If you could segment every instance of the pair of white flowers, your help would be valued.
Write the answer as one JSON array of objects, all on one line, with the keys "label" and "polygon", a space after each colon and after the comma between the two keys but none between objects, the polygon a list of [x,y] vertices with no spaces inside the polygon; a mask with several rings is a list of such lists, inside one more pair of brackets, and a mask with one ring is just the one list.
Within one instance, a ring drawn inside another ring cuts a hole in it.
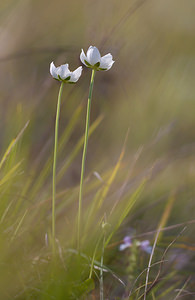
[{"label": "pair of white flowers", "polygon": [[[95,47],[91,45],[88,49],[86,56],[82,48],[82,50],[80,55],[80,59],[83,64],[88,67],[93,69],[98,70],[106,71],[110,69],[114,63],[112,55],[110,53],[105,55],[101,57],[99,50]],[[78,67],[75,71],[71,72],[69,69],[69,65],[67,64],[62,65],[56,68],[53,62],[50,65],[50,72],[53,78],[60,81],[71,83],[76,83],[80,77],[82,73],[82,66]]]}]

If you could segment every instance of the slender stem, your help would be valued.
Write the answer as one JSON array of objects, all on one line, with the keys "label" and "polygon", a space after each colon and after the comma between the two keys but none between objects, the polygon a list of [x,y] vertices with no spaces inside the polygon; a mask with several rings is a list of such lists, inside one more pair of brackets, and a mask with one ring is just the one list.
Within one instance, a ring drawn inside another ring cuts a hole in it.
[{"label": "slender stem", "polygon": [[88,101],[87,110],[86,122],[85,133],[84,145],[83,152],[81,170],[80,184],[79,199],[78,218],[78,230],[77,235],[78,233],[77,239],[78,247],[78,251],[80,251],[80,241],[81,223],[82,204],[83,185],[84,176],[85,166],[86,156],[87,152],[88,136],[90,120],[91,101],[92,97],[93,86],[94,84],[95,70],[93,69],[92,71],[90,84]]},{"label": "slender stem", "polygon": [[103,280],[103,266],[104,254],[105,240],[105,236],[104,234],[103,241],[102,250],[101,259],[100,274],[100,300],[104,300],[104,295]]},{"label": "slender stem", "polygon": [[55,128],[55,136],[54,149],[53,168],[53,185],[52,210],[52,250],[54,257],[56,252],[55,241],[55,211],[56,193],[56,167],[57,157],[58,139],[59,121],[60,112],[61,100],[64,83],[62,81],[61,84],[59,91],[58,98],[56,115]]}]

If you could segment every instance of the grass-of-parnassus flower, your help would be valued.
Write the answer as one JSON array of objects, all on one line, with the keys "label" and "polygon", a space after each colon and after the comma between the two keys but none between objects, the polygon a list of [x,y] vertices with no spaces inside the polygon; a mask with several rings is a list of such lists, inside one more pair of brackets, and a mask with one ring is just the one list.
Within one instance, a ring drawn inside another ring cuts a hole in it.
[{"label": "grass-of-parnassus flower", "polygon": [[62,65],[56,68],[53,62],[50,65],[50,72],[53,78],[61,82],[61,85],[59,91],[58,98],[56,115],[55,130],[54,152],[53,165],[53,169],[52,200],[52,249],[53,255],[54,257],[56,252],[55,249],[55,210],[56,190],[56,167],[57,157],[58,139],[59,119],[62,94],[64,83],[76,83],[80,77],[82,72],[82,66],[78,67],[75,71],[71,72],[69,69],[69,65],[67,64]]},{"label": "grass-of-parnassus flower", "polygon": [[82,63],[86,66],[93,69],[97,70],[106,71],[110,69],[114,63],[112,55],[109,53],[101,57],[99,50],[95,47],[94,46],[90,46],[87,51],[87,52],[86,56],[82,48],[81,52],[80,57]]},{"label": "grass-of-parnassus flower", "polygon": [[53,62],[50,65],[50,72],[53,78],[59,81],[70,83],[76,83],[80,77],[82,72],[82,68],[81,66],[76,69],[75,71],[71,72],[69,69],[69,65],[67,64],[62,65],[56,68]]},{"label": "grass-of-parnassus flower", "polygon": [[78,221],[78,232],[77,230],[78,237],[77,235],[78,250],[80,251],[81,222],[82,210],[82,203],[83,185],[85,166],[86,157],[87,151],[88,137],[90,121],[90,116],[91,104],[92,94],[94,82],[95,73],[100,70],[105,71],[109,70],[112,66],[114,62],[110,53],[102,57],[101,56],[99,51],[96,47],[92,46],[90,46],[87,52],[86,56],[82,48],[81,52],[80,57],[82,63],[86,66],[92,69],[91,79],[90,83],[88,100],[87,109],[86,121],[85,132],[85,136],[84,143],[82,160],[81,169],[80,185],[79,196],[79,200]]}]

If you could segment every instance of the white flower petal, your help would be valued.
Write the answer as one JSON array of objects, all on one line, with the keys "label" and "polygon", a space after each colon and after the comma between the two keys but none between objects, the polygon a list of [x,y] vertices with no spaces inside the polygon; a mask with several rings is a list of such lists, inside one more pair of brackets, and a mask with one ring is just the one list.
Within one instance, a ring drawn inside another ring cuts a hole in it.
[{"label": "white flower petal", "polygon": [[70,69],[69,71],[69,66],[68,64],[64,64],[57,68],[57,75],[59,75],[62,80],[63,80],[70,76],[71,74]]},{"label": "white flower petal", "polygon": [[104,55],[106,56],[101,57],[99,69],[100,68],[108,70],[111,68],[114,62],[112,58],[113,58],[111,54],[110,53],[108,54]]},{"label": "white flower petal", "polygon": [[54,79],[55,78],[58,79],[57,73],[57,69],[54,64],[55,63],[51,62],[50,67],[50,73]]},{"label": "white flower petal", "polygon": [[83,64],[87,66],[85,62],[85,59],[87,62],[87,58],[82,48],[81,50],[80,59]]},{"label": "white flower petal", "polygon": [[77,82],[80,77],[82,73],[82,67],[80,67],[82,66],[78,67],[75,71],[71,72],[71,77],[69,81],[70,82]]},{"label": "white flower petal", "polygon": [[99,50],[95,47],[94,46],[90,46],[87,52],[87,62],[93,66],[97,63],[100,62],[101,57],[100,54]]}]

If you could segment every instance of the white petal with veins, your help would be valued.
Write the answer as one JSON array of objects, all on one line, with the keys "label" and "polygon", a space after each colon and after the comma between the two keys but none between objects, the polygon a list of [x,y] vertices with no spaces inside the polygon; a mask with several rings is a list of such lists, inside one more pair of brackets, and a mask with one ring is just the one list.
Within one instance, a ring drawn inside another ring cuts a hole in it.
[{"label": "white petal with veins", "polygon": [[54,64],[55,63],[51,62],[50,67],[50,72],[52,76],[53,77],[57,79],[58,79],[57,73],[57,69]]},{"label": "white petal with veins", "polygon": [[64,79],[70,76],[71,74],[69,73],[71,73],[69,69],[69,65],[67,64],[63,64],[65,65],[61,65],[58,69],[57,71],[57,75],[59,75],[61,79]]},{"label": "white petal with veins", "polygon": [[108,54],[104,55],[106,56],[101,57],[99,69],[100,68],[109,70],[112,66],[114,62],[112,58],[113,58],[111,54],[110,53]]},{"label": "white petal with veins", "polygon": [[87,62],[87,58],[83,50],[84,49],[81,50],[80,59],[83,64],[87,66],[85,62],[85,59]]},{"label": "white petal with veins", "polygon": [[90,46],[87,52],[87,60],[93,67],[96,63],[100,62],[101,56],[99,51],[96,47],[92,46]]},{"label": "white petal with veins", "polygon": [[77,82],[81,75],[82,71],[82,67],[80,67],[82,66],[78,67],[75,71],[71,72],[71,77],[69,81],[70,82]]}]

